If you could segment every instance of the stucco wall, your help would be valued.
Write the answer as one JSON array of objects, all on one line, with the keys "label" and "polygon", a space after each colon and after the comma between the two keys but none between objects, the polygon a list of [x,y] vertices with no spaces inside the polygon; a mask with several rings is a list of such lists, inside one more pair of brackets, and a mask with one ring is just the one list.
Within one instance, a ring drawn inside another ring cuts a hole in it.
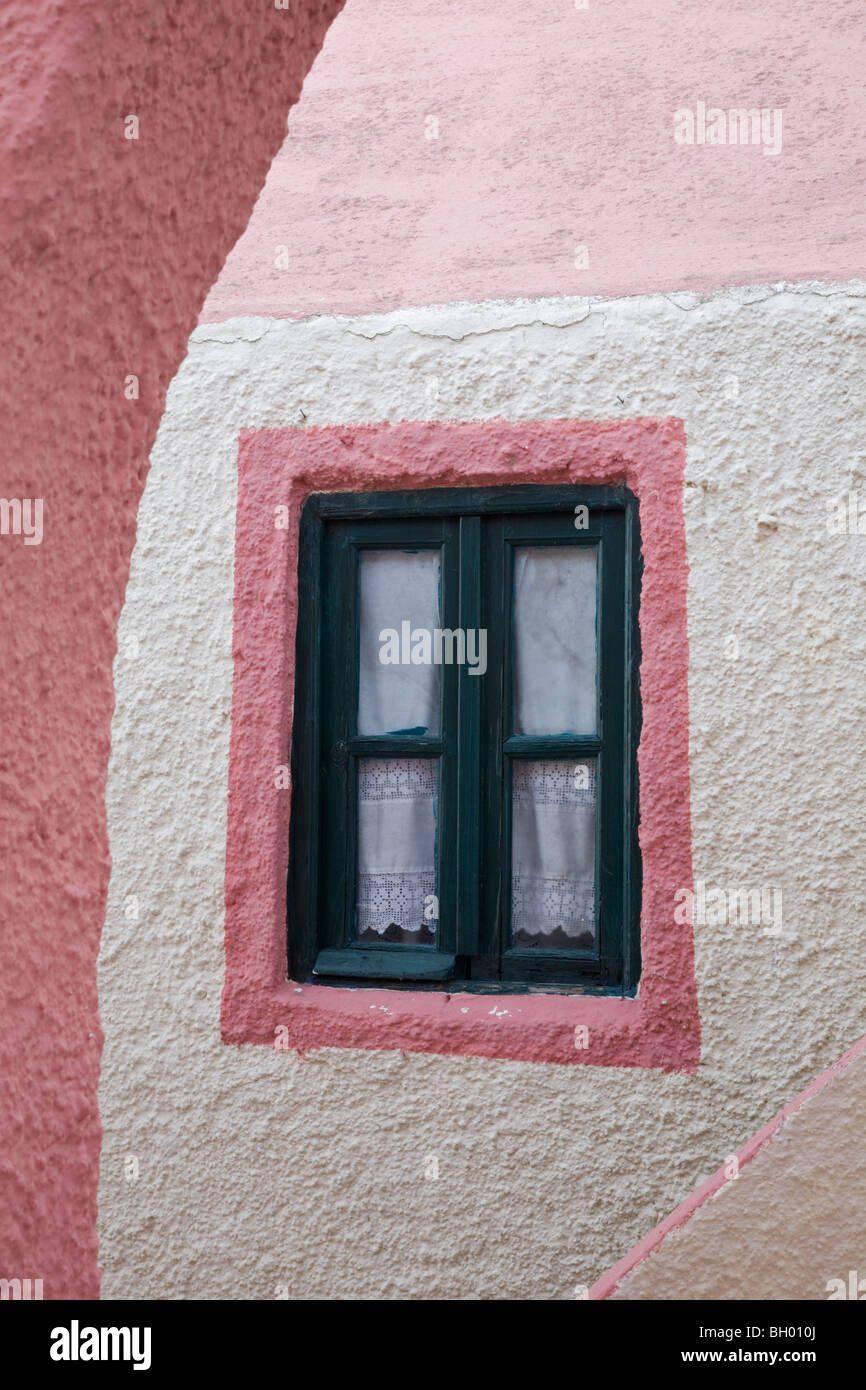
[{"label": "stucco wall", "polygon": [[42,543],[30,545],[14,534],[0,534],[0,581],[4,618],[0,712],[0,920],[2,931],[0,1074],[0,1277],[42,1279],[46,1298],[97,1297],[96,1186],[100,1131],[96,1100],[101,1040],[95,973],[109,874],[104,795],[113,697],[111,669],[140,496],[167,389],[209,288],[247,220],[269,164],[284,139],[286,115],[341,0],[299,0],[290,14],[263,0],[174,0],[170,7],[79,0],[73,5],[7,0],[0,25],[0,245],[0,301],[3,310],[0,497],[43,503]]},{"label": "stucco wall", "polygon": [[[382,319],[237,320],[198,328],[171,391],[142,505],[115,670],[117,696],[108,798],[113,871],[98,976],[105,1043],[101,1088],[100,1259],[105,1297],[386,1296],[564,1298],[587,1285],[866,1029],[866,921],[859,872],[866,839],[860,746],[866,537],[827,534],[827,501],[866,485],[866,457],[861,455],[865,286],[856,285],[764,286],[709,295],[495,303],[400,311]],[[777,939],[755,927],[695,926],[703,1053],[697,1075],[334,1049],[299,1057],[257,1046],[225,1047],[219,1033],[232,625],[236,437],[242,428],[424,418],[601,419],[672,414],[686,421],[693,864],[696,879],[728,888],[781,888],[785,934]],[[425,1179],[425,1160],[436,1154],[439,1179]]]},{"label": "stucco wall", "polygon": [[670,1233],[660,1248],[624,1279],[611,1295],[614,1299],[685,1300],[747,1299],[845,1300],[866,1298],[866,1157],[862,1140],[866,1123],[866,1055],[862,1049],[847,1067],[820,1087],[740,1171],[729,1169],[727,1182],[684,1225]]}]

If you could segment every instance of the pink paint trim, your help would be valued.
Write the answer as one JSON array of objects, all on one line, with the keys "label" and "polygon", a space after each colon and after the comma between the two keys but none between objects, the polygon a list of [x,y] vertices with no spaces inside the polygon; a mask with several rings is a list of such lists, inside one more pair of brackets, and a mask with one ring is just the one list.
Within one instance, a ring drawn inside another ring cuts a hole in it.
[{"label": "pink paint trim", "polygon": [[[672,1231],[685,1225],[704,1204],[732,1180],[726,1175],[729,1159],[712,1177],[702,1184],[591,1287],[588,1296],[592,1300],[603,1300],[609,1297],[624,1279],[657,1250]],[[866,1051],[866,1034],[857,1043],[789,1103],[736,1153],[739,1172],[766,1147],[770,1145],[782,1126],[810,1100]]]},{"label": "pink paint trim", "polygon": [[[687,569],[682,501],[685,440],[681,421],[644,419],[621,423],[426,423],[244,432],[240,442],[234,613],[235,668],[230,749],[225,922],[226,966],[221,1029],[225,1042],[273,1044],[277,1028],[286,1027],[288,1047],[300,1050],[329,1046],[385,1048],[530,1060],[693,1070],[699,1062],[700,1042],[691,927],[673,921],[674,892],[692,883],[689,794],[686,595]],[[641,607],[643,728],[639,751],[641,832],[643,866],[642,975],[639,998],[441,994],[299,985],[286,981],[286,885],[290,791],[275,791],[275,767],[287,763],[291,734],[297,593],[298,520],[304,499],[312,491],[418,489],[439,486],[515,483],[626,483],[639,498],[645,570]],[[290,529],[275,530],[275,507],[290,507]],[[589,1047],[575,1048],[575,1026],[589,1028]]]}]

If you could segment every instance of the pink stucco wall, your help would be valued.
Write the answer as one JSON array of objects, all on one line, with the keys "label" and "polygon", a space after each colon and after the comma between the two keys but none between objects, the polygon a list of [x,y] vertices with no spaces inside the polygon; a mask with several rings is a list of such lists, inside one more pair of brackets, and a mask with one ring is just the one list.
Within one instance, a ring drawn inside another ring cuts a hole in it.
[{"label": "pink stucco wall", "polygon": [[[690,0],[587,0],[583,10],[566,0],[349,0],[326,42],[251,222],[204,306],[208,321],[248,313],[294,316],[387,309],[401,305],[546,295],[622,294],[790,279],[842,279],[861,273],[866,211],[861,194],[866,132],[861,76],[866,69],[866,27],[861,0],[829,0],[818,8],[801,0]],[[761,146],[679,145],[674,140],[674,112],[702,101],[708,108],[781,110],[782,151],[766,157]],[[586,246],[588,265],[575,267],[577,246]]]},{"label": "pink stucco wall", "polygon": [[[428,424],[420,423],[328,429],[249,431],[240,444],[234,620],[235,677],[232,710],[226,874],[226,969],[221,1025],[225,1041],[274,1043],[280,1029],[290,1049],[343,1046],[454,1053],[576,1064],[649,1066],[692,1071],[699,1061],[700,1043],[691,927],[673,920],[674,893],[691,882],[686,609],[687,569],[682,503],[685,439],[681,421],[664,419],[597,424],[582,422]],[[290,789],[276,786],[275,772],[291,747],[295,633],[298,608],[297,548],[300,510],[309,492],[508,484],[518,468],[521,481],[627,484],[639,499],[644,567],[640,613],[641,639],[640,841],[643,867],[641,988],[638,999],[394,992],[286,983],[286,881]],[[274,527],[276,506],[289,506],[289,530]],[[588,1028],[586,1046],[576,1047],[576,1027]]]},{"label": "pink stucco wall", "polygon": [[[120,6],[100,0],[40,6],[9,0],[0,32],[0,185],[3,189],[0,286],[4,330],[0,433],[4,443],[0,496],[44,500],[43,543],[25,546],[21,535],[0,535],[0,575],[4,608],[0,783],[0,916],[3,928],[0,1153],[0,1275],[43,1279],[45,1298],[94,1297],[98,1291],[95,1210],[100,1135],[96,1090],[101,1041],[94,968],[109,874],[104,797],[113,702],[111,669],[140,496],[165,396],[208,288],[242,229],[284,133],[286,114],[341,0],[298,0],[290,14],[262,0],[179,0],[170,7]],[[124,118],[139,116],[139,139],[125,139]],[[138,377],[139,398],[126,398],[123,382]]]},{"label": "pink stucco wall", "polygon": [[[0,185],[4,190],[0,279],[4,319],[1,496],[44,498],[45,534],[39,547],[0,537],[0,573],[6,618],[0,726],[4,737],[0,785],[2,1093],[0,1248],[6,1275],[44,1279],[45,1297],[94,1296],[98,1289],[94,1218],[99,1139],[96,1088],[100,1040],[94,969],[108,876],[104,792],[112,706],[111,663],[147,458],[170,382],[208,290],[246,222],[304,75],[340,0],[294,0],[291,12],[261,0],[179,0],[169,8],[109,6],[102,0],[40,7],[8,0],[0,33]],[[286,314],[517,294],[609,292],[768,278],[841,277],[862,269],[863,27],[858,0],[813,7],[773,0],[759,7],[590,0],[586,12],[558,0],[536,4],[353,0],[250,233],[206,306],[210,319],[250,309]],[[784,109],[784,151],[674,146],[673,110],[696,101]],[[124,117],[139,116],[139,139],[124,139]],[[588,247],[589,268],[574,268],[574,246]],[[287,246],[288,270],[275,271],[275,246]],[[428,114],[439,119],[439,140],[424,139]],[[123,395],[127,376],[139,378],[138,399]]]}]

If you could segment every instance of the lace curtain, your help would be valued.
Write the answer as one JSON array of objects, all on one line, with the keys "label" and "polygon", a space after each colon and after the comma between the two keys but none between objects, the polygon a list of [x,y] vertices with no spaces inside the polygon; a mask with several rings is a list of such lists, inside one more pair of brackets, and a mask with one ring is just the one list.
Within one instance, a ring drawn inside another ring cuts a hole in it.
[{"label": "lace curtain", "polygon": [[433,896],[436,892],[436,759],[362,759],[358,769],[358,878],[356,902],[358,935],[361,940],[382,939],[426,944],[434,940],[438,916]]},{"label": "lace curtain", "polygon": [[592,946],[595,933],[595,843],[596,775],[595,759],[586,759],[579,763],[564,761],[514,762],[512,777],[512,936],[516,945],[554,947]]}]

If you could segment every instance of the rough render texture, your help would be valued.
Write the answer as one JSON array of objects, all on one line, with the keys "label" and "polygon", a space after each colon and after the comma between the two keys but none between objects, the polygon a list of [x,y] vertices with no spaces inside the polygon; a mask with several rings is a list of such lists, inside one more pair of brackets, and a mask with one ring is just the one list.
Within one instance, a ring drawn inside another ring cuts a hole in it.
[{"label": "rough render texture", "polygon": [[804,1102],[759,1149],[750,1162],[726,1182],[681,1227],[672,1231],[658,1250],[624,1278],[610,1296],[614,1299],[685,1300],[813,1300],[841,1295],[837,1280],[843,1283],[842,1297],[866,1298],[866,1242],[866,1156],[862,1139],[866,1125],[866,1050],[862,1043],[848,1065]]},{"label": "rough render texture", "polygon": [[[614,422],[470,423],[409,422],[396,425],[247,431],[240,444],[233,639],[235,653],[226,864],[226,971],[222,1023],[225,1041],[274,1043],[276,1035],[302,1052],[321,1045],[366,1046],[581,1064],[662,1066],[682,1070],[695,1068],[700,1050],[691,923],[671,921],[676,889],[692,883],[689,814],[685,535],[682,515],[685,442],[682,422],[673,419]],[[639,500],[643,567],[640,613],[641,654],[640,837],[642,884],[640,996],[636,999],[584,998],[563,995],[479,996],[441,992],[353,990],[287,983],[286,904],[290,790],[276,788],[274,770],[287,761],[292,742],[292,707],[298,607],[298,529],[303,502],[311,492],[500,485],[513,482],[518,471],[521,483],[625,484]],[[289,527],[274,527],[278,505],[289,508]],[[580,1050],[574,1044],[578,1025],[588,1030]]]},{"label": "rough render texture", "polygon": [[[375,313],[407,305],[544,295],[621,294],[789,279],[841,280],[861,271],[866,215],[861,189],[866,133],[861,77],[866,67],[866,27],[861,0],[826,0],[818,10],[806,0],[689,0],[588,0],[581,10],[570,0],[350,0],[331,30],[246,234],[234,250],[204,309],[209,322],[247,314]],[[769,158],[758,147],[680,146],[674,142],[674,112],[701,99],[709,106],[781,110],[782,150]]]},{"label": "rough render texture", "polygon": [[[4,926],[0,1003],[3,1085],[0,1258],[3,1275],[43,1278],[45,1298],[96,1296],[98,1287],[95,1222],[100,1129],[96,1101],[100,1046],[95,967],[109,874],[104,796],[113,701],[111,667],[140,495],[166,389],[179,363],[205,296],[242,229],[286,129],[286,116],[340,0],[302,0],[289,15],[263,0],[180,0],[171,6],[116,6],[96,0],[38,6],[10,0],[0,28],[2,240],[0,291],[4,322],[4,387],[0,401],[0,437],[13,443],[3,462],[0,496],[44,499],[44,540],[31,548],[7,535],[0,544],[0,578],[6,615],[1,720],[5,742],[0,777],[1,913]],[[131,373],[139,379],[139,398],[126,399],[123,382]],[[124,119],[139,116],[139,139],[124,138]]]},{"label": "rough render texture", "polygon": [[[866,285],[759,287],[710,295],[451,306],[364,319],[246,320],[198,328],[171,391],[143,503],[115,670],[117,697],[108,798],[114,867],[100,963],[100,999],[106,1038],[100,1097],[104,1134],[100,1188],[101,1263],[106,1296],[268,1298],[285,1289],[295,1296],[568,1298],[606,1270],[866,1030],[866,903],[860,871],[866,850],[861,760],[866,537],[827,535],[827,500],[866,485],[862,430]],[[232,596],[238,438],[244,428],[303,426],[405,419],[615,419],[669,414],[685,420],[691,796],[694,876],[713,884],[783,889],[785,936],[777,941],[757,929],[698,926],[694,932],[703,1055],[696,1075],[333,1048],[303,1058],[258,1046],[227,1047],[220,1038],[220,995],[224,978],[223,895],[232,667]],[[438,1155],[439,1181],[424,1180],[425,1159]],[[139,1158],[138,1180],[125,1180],[126,1155]]]}]

